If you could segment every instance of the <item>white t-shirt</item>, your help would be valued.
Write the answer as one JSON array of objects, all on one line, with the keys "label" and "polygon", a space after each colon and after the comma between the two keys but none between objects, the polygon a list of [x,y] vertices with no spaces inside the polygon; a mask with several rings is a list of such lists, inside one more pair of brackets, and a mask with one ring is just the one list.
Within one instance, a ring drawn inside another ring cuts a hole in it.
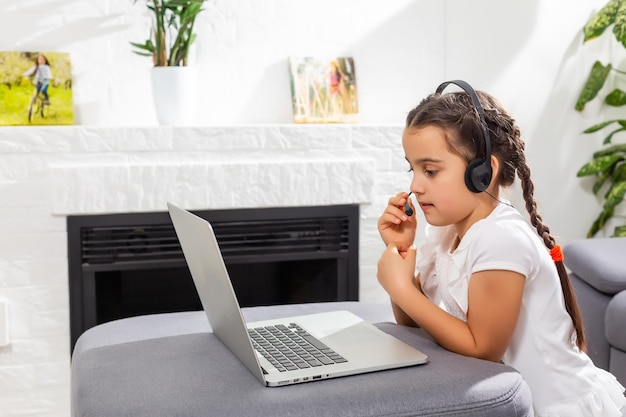
[{"label": "white t-shirt", "polygon": [[46,64],[39,64],[41,65],[36,65],[32,67],[23,74],[26,76],[32,76],[34,73],[34,78],[33,82],[40,83],[44,84],[52,79],[52,72],[50,66]]},{"label": "white t-shirt", "polygon": [[605,417],[622,417],[621,409],[625,407],[624,387],[609,373],[594,366],[589,357],[576,347],[574,327],[564,305],[564,299],[557,270],[548,250],[535,232],[514,208],[501,203],[488,217],[477,222],[470,228],[454,251],[453,246],[457,236],[453,226],[429,227],[427,241],[420,250],[417,264],[422,290],[428,298],[443,309],[463,321],[467,321],[469,282],[472,274],[484,270],[508,270],[524,275],[526,279],[518,323],[509,346],[503,357],[503,362],[517,369],[529,385],[536,415],[540,417]]}]

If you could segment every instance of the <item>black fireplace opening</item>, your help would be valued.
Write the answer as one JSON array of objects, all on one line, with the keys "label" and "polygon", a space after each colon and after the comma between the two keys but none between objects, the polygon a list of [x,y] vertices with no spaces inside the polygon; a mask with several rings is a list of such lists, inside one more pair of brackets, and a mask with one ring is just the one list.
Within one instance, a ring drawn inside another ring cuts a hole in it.
[{"label": "black fireplace opening", "polygon": [[[313,302],[354,301],[358,299],[358,204],[332,206],[294,207],[223,210],[199,210],[194,213],[210,221],[214,229],[235,292],[242,307]],[[202,308],[171,221],[167,212],[67,216],[70,301],[70,333],[72,349],[80,334],[93,326],[113,320],[147,314],[201,310]]]}]

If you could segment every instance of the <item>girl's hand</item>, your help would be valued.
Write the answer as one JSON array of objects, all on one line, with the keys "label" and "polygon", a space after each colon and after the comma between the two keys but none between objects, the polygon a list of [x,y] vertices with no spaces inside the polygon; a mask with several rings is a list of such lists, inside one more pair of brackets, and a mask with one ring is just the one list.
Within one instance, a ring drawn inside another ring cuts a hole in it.
[{"label": "girl's hand", "polygon": [[380,283],[393,300],[395,294],[407,291],[408,288],[416,289],[413,281],[415,277],[416,253],[417,249],[414,245],[408,246],[399,246],[393,243],[388,246],[379,259],[377,276]]},{"label": "girl's hand", "polygon": [[378,229],[383,241],[387,246],[392,243],[400,245],[406,248],[413,244],[415,238],[417,223],[416,213],[408,217],[404,211],[404,206],[407,201],[415,213],[415,208],[412,202],[408,197],[407,192],[401,192],[389,199],[388,204],[385,210],[378,220]]}]

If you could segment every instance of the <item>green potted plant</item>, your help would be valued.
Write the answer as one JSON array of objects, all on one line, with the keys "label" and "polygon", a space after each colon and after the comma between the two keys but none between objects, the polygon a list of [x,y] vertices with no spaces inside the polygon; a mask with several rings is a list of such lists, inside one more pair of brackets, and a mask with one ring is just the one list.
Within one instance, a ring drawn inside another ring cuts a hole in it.
[{"label": "green potted plant", "polygon": [[194,31],[195,20],[201,11],[205,0],[146,0],[146,7],[153,13],[153,23],[149,38],[143,43],[130,42],[132,46],[136,48],[135,53],[144,56],[152,57],[155,66],[187,66],[190,47],[197,37]]},{"label": "green potted plant", "polygon": [[193,123],[194,115],[193,111],[196,107],[198,84],[197,69],[188,66],[189,49],[196,39],[194,28],[195,22],[206,0],[145,0],[146,6],[149,10],[152,17],[152,25],[148,39],[144,43],[130,42],[136,54],[152,58],[154,65],[152,69],[152,92],[157,118],[161,125],[188,125]]},{"label": "green potted plant", "polygon": [[[602,198],[604,202],[602,210],[589,229],[587,236],[592,237],[607,226],[607,222],[615,216],[616,207],[625,200],[626,192],[626,144],[623,136],[618,133],[626,131],[626,119],[619,119],[615,118],[598,123],[586,129],[583,133],[590,134],[605,129],[611,129],[603,141],[603,148],[594,153],[591,160],[579,169],[577,177],[597,176],[592,191],[596,194],[603,192]],[[626,92],[615,86],[621,77],[626,79],[626,71],[617,68],[610,63],[605,64],[597,60],[593,65],[574,108],[581,113],[588,102],[596,98],[605,85],[612,88],[602,101],[608,106],[619,107],[626,105]],[[591,17],[583,29],[584,36],[583,43],[601,36],[607,28],[612,27],[612,33],[616,41],[626,48],[626,0],[610,0],[607,4]],[[619,224],[614,228],[612,236],[626,236],[626,224]]]}]

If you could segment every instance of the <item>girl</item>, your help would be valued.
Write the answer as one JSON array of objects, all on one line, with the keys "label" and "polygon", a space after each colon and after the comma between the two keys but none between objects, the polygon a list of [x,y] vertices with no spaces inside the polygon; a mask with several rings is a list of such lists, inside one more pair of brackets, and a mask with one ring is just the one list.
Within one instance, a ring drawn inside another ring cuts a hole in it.
[{"label": "girl", "polygon": [[[344,113],[347,114],[353,113],[352,104],[348,95],[348,89],[346,83],[348,78],[341,69],[338,60],[330,60],[329,79],[329,94],[332,106],[332,114]],[[339,109],[339,99],[340,99],[343,107]]]},{"label": "girl", "polygon": [[[474,91],[463,81],[451,81],[466,91],[441,94],[445,84],[408,113],[402,143],[413,177],[410,187],[429,225],[426,243],[421,247],[419,260],[413,245],[417,224],[416,217],[405,214],[404,205],[414,208],[407,193],[402,192],[392,197],[378,222],[378,229],[387,248],[378,262],[378,280],[390,296],[397,324],[421,327],[442,346],[456,353],[493,361],[501,361],[517,369],[529,384],[536,416],[620,417],[626,410],[625,390],[610,373],[595,367],[585,352],[585,340],[578,306],[562,262],[562,252],[539,214],[533,195],[534,187],[526,160],[518,126],[501,104],[488,94]],[[520,180],[526,207],[534,230],[510,204],[499,196],[500,187],[512,186],[516,173]],[[477,164],[478,175],[471,174]]]},{"label": "girl", "polygon": [[24,75],[29,77],[33,76],[36,87],[36,94],[40,92],[43,94],[45,104],[50,104],[48,93],[48,87],[52,78],[52,74],[49,62],[46,56],[42,54],[38,54],[35,65],[25,72]]}]

